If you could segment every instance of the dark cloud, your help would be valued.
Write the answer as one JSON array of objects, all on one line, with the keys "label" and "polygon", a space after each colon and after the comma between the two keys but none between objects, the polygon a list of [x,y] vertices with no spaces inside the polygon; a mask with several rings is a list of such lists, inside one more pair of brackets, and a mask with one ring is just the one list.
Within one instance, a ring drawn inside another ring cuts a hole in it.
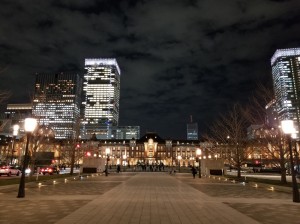
[{"label": "dark cloud", "polygon": [[199,124],[200,131],[205,132],[207,126],[216,118],[219,113],[223,113],[235,102],[246,102],[260,81],[271,85],[270,58],[277,48],[299,47],[300,21],[298,0],[283,1],[239,0],[228,1],[210,0],[201,1],[197,0],[162,0],[158,1],[140,0],[121,1],[117,0],[88,1],[78,0],[54,0],[50,1],[30,0],[2,0],[0,10],[0,69],[6,67],[0,75],[0,90],[11,90],[13,95],[9,102],[28,102],[30,94],[33,90],[34,76],[36,72],[48,72],[71,71],[82,73],[85,58],[100,57],[116,57],[122,70],[121,81],[120,125],[140,125],[143,131],[157,131],[164,137],[185,138],[186,126],[191,114]]}]

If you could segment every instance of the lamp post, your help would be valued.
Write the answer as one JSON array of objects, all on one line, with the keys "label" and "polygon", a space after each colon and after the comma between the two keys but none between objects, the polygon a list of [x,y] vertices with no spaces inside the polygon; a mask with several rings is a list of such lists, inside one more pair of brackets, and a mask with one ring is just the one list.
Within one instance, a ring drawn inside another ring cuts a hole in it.
[{"label": "lamp post", "polygon": [[17,197],[20,198],[26,197],[25,196],[25,171],[28,165],[28,148],[32,133],[35,129],[37,125],[37,120],[33,118],[26,118],[25,120],[25,124],[24,128],[26,133],[27,138],[26,143],[25,153],[23,161],[22,172],[22,174],[20,180],[19,189]]},{"label": "lamp post", "polygon": [[[126,159],[127,159],[127,157],[126,154],[123,155],[123,171],[125,172],[125,169],[126,169]],[[126,152],[125,152],[126,153]]]},{"label": "lamp post", "polygon": [[199,178],[201,178],[201,161],[202,157],[201,159],[201,153],[202,153],[201,149],[197,149],[196,152],[196,153],[198,157],[198,164]]},{"label": "lamp post", "polygon": [[110,148],[106,148],[106,159],[107,157],[106,163],[105,176],[108,176],[108,163],[110,159],[109,160]]},{"label": "lamp post", "polygon": [[180,172],[180,160],[182,159],[181,155],[177,155],[179,156],[177,157],[179,162],[179,174]]},{"label": "lamp post", "polygon": [[296,163],[296,170],[299,174],[299,154],[297,150],[298,143],[297,146],[296,146],[294,151],[295,155],[296,159],[295,157]]},{"label": "lamp post", "polygon": [[284,133],[286,134],[289,146],[289,150],[291,167],[292,182],[293,194],[293,202],[300,202],[298,187],[294,167],[293,155],[292,148],[292,144],[291,135],[296,133],[294,125],[292,120],[284,120],[282,121],[281,122],[281,127]]},{"label": "lamp post", "polygon": [[13,160],[14,149],[15,145],[15,141],[16,137],[18,134],[19,128],[19,124],[18,126],[17,124],[13,126],[13,135],[12,146],[11,159],[10,163],[12,164]]}]

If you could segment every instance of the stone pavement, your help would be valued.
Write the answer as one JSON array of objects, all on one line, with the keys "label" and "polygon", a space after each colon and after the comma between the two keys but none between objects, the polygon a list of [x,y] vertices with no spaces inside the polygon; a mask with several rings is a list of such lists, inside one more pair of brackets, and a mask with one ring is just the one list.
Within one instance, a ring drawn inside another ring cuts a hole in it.
[{"label": "stone pavement", "polygon": [[191,174],[183,174],[179,173],[174,176],[164,173],[150,172],[152,173],[129,173],[111,174],[107,177],[96,175],[85,178],[70,179],[66,181],[62,179],[55,182],[46,182],[39,186],[35,183],[26,185],[26,198],[16,198],[18,186],[0,187],[0,222],[5,224],[16,223],[48,224],[53,223],[61,224],[80,223],[133,223],[156,223],[179,223],[183,224],[188,223],[240,223],[252,224],[257,223],[300,223],[299,215],[300,209],[300,203],[292,203],[292,195],[290,190],[284,191],[274,191],[267,187],[257,187],[250,184],[233,183],[216,178],[200,178],[193,179]]}]

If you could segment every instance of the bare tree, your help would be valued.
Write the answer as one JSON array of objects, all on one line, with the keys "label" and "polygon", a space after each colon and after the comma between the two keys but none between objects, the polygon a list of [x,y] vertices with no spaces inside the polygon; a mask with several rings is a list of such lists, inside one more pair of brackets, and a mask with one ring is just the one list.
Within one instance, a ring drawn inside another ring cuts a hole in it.
[{"label": "bare tree", "polygon": [[[72,138],[73,145],[71,145],[72,150],[71,159],[70,175],[73,175],[74,173],[74,168],[76,161],[77,160],[76,155],[78,156],[82,155],[79,153],[80,151],[80,147],[81,146],[77,147],[79,143],[80,139],[80,124],[81,118],[79,117],[77,117],[74,124],[72,124],[72,127],[75,132],[74,131],[74,136],[72,136],[73,140]],[[76,151],[79,151],[79,152],[76,153]],[[78,159],[79,161],[79,158]]]},{"label": "bare tree", "polygon": [[226,146],[225,152],[229,165],[237,168],[237,176],[241,178],[241,170],[242,164],[247,158],[250,153],[249,150],[246,150],[247,146],[247,132],[246,132],[249,121],[245,116],[245,112],[240,104],[235,104],[232,109],[232,110],[227,113],[220,116],[220,119],[215,122],[210,129],[212,135],[211,135],[215,142]]},{"label": "bare tree", "polygon": [[81,143],[75,141],[75,139],[69,139],[71,140],[67,140],[61,143],[60,151],[60,155],[61,163],[63,163],[72,166],[73,158],[74,155],[74,164],[79,164],[84,156],[84,149]]},{"label": "bare tree", "polygon": [[[31,159],[30,162],[30,169],[33,171],[35,170],[36,161],[38,152],[44,152],[51,151],[53,147],[54,137],[54,131],[48,127],[42,125],[38,127],[37,127],[35,131],[33,133],[31,137],[31,146],[29,150],[29,154]],[[29,174],[32,176],[34,172],[32,172]]]},{"label": "bare tree", "polygon": [[74,143],[73,139],[69,140],[66,140],[61,143],[60,148],[60,157],[61,163],[69,165],[71,165],[72,161],[72,157],[74,149]]},{"label": "bare tree", "polygon": [[[11,92],[6,90],[1,90],[0,93],[0,103],[4,102],[6,100],[11,96]],[[4,71],[8,69],[9,65],[8,65],[4,67],[0,67],[0,74],[4,72]]]},{"label": "bare tree", "polygon": [[288,147],[285,142],[283,137],[282,132],[279,128],[271,128],[264,126],[263,127],[255,131],[256,133],[256,143],[263,153],[265,158],[269,158],[267,162],[273,166],[271,167],[275,167],[280,169],[281,177],[281,181],[282,185],[287,183],[286,176],[286,170],[287,170],[285,165],[288,161],[287,157],[288,153]]},{"label": "bare tree", "polygon": [[8,91],[0,91],[0,103],[1,103],[8,99],[11,95],[12,94]]},{"label": "bare tree", "polygon": [[267,115],[266,106],[267,105],[273,100],[274,100],[274,94],[273,89],[269,88],[262,84],[257,84],[257,88],[254,92],[252,96],[250,97],[248,107],[247,106],[248,115],[247,113],[248,118],[252,124],[265,124]]},{"label": "bare tree", "polygon": [[259,124],[263,127],[255,131],[255,135],[256,143],[261,149],[263,151],[267,158],[271,158],[270,161],[273,165],[271,166],[280,167],[281,173],[281,183],[287,183],[286,178],[286,169],[285,165],[286,163],[287,147],[284,147],[283,143],[284,144],[282,132],[278,126],[279,124],[274,125],[266,120],[267,115],[266,106],[271,102],[276,104],[273,89],[269,88],[262,84],[258,84],[257,89],[254,94],[251,98],[248,107],[248,112],[249,120],[254,124]]}]

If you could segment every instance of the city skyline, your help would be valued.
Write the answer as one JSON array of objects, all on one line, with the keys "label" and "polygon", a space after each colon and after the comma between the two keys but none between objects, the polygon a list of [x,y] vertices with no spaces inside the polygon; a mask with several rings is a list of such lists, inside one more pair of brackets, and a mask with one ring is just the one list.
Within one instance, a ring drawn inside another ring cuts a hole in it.
[{"label": "city skyline", "polygon": [[12,91],[12,97],[5,103],[28,103],[34,90],[34,74],[40,73],[76,72],[84,75],[84,58],[116,58],[122,71],[120,97],[120,112],[119,125],[123,126],[128,125],[141,126],[141,136],[147,131],[154,131],[165,138],[186,139],[186,127],[191,114],[198,125],[199,137],[206,132],[209,126],[221,113],[225,113],[235,102],[246,104],[259,82],[272,87],[272,72],[270,60],[276,49],[294,48],[298,46],[300,17],[297,10],[298,2],[294,0],[288,1],[233,1],[229,2],[211,1],[173,1],[167,0],[146,2],[137,0],[128,2],[108,1],[71,2],[63,1],[28,1],[34,4],[21,1],[3,1],[0,11],[0,24],[1,30],[0,51],[0,90]]}]

